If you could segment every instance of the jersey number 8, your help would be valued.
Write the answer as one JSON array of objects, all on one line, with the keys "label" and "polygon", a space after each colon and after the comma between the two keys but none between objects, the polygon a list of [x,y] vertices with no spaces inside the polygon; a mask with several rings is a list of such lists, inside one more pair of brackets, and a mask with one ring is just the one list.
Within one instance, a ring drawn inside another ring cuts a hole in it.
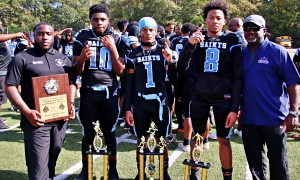
[{"label": "jersey number 8", "polygon": [[219,55],[220,53],[219,49],[215,48],[208,48],[206,51],[206,55],[205,59],[206,61],[204,63],[204,72],[218,72],[219,59]]},{"label": "jersey number 8", "polygon": [[100,48],[100,52],[99,57],[100,55],[99,67],[96,66],[96,57],[97,47],[93,47],[91,48],[93,56],[90,58],[90,65],[89,69],[98,69],[106,71],[111,71],[112,67],[112,63],[109,49],[105,47]]}]

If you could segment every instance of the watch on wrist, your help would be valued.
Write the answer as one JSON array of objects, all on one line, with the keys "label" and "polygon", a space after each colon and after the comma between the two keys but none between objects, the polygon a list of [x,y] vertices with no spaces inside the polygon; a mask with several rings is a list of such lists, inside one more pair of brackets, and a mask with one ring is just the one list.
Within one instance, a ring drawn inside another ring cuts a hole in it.
[{"label": "watch on wrist", "polygon": [[295,116],[295,117],[299,116],[299,115],[298,111],[289,111],[289,114],[291,114]]}]

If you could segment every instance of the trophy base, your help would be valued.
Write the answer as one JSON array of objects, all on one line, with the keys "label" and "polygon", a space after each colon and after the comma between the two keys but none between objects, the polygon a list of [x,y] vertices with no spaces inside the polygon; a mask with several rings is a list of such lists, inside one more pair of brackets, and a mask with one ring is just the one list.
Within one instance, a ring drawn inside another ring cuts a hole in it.
[{"label": "trophy base", "polygon": [[185,159],[183,162],[183,164],[191,166],[194,166],[202,168],[209,169],[210,167],[210,163],[198,162],[197,163],[193,160],[189,160]]}]

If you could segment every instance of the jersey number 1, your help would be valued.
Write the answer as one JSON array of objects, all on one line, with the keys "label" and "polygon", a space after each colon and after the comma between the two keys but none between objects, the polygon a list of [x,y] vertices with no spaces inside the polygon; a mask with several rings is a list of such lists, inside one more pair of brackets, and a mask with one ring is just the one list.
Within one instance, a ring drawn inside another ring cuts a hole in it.
[{"label": "jersey number 1", "polygon": [[144,63],[146,71],[147,71],[147,79],[146,88],[151,88],[155,87],[155,83],[153,81],[153,75],[152,66],[152,62],[150,61],[151,62],[146,62]]},{"label": "jersey number 1", "polygon": [[111,57],[110,56],[110,52],[108,48],[104,47],[100,48],[100,56],[99,67],[96,66],[96,53],[97,47],[92,47],[92,54],[93,54],[91,58],[90,59],[90,65],[89,69],[98,69],[106,71],[111,71],[112,67]]}]

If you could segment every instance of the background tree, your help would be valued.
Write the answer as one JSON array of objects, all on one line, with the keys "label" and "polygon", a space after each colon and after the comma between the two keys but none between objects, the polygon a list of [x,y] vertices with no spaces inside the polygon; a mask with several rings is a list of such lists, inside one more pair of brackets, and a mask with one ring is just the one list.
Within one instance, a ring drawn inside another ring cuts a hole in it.
[{"label": "background tree", "polygon": [[[22,30],[31,31],[34,25],[42,21],[46,21],[52,24],[59,29],[63,29],[71,26],[76,31],[89,26],[88,12],[90,0],[6,0],[0,2],[0,18],[5,28],[5,33],[8,26],[8,33],[14,33]],[[92,3],[107,3],[111,12],[110,21],[115,24],[121,19],[135,20],[136,21],[145,16],[151,16],[160,24],[164,26],[169,22],[173,22],[176,24],[181,24],[186,22],[190,22],[199,25],[205,22],[202,17],[202,7],[209,0],[102,0],[95,1]],[[239,17],[243,19],[252,14],[260,14],[264,16],[267,22],[267,29],[272,35],[272,41],[278,36],[284,35],[291,36],[294,42],[294,47],[300,47],[300,0],[224,0],[229,4],[230,18]]]}]

